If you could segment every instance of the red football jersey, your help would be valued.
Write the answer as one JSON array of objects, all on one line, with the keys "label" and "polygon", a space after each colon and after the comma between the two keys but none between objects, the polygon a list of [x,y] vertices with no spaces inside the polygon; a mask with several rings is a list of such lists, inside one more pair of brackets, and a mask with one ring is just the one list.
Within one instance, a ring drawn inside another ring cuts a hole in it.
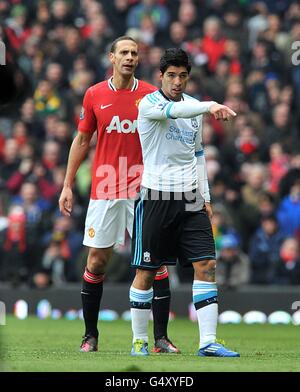
[{"label": "red football jersey", "polygon": [[123,199],[134,198],[139,189],[140,182],[143,168],[141,147],[137,129],[138,104],[143,97],[147,94],[157,90],[157,88],[143,81],[135,79],[131,89],[122,89],[118,90],[113,86],[112,78],[90,87],[86,92],[83,102],[83,106],[78,127],[79,132],[85,132],[92,133],[97,129],[97,144],[93,167],[92,178],[91,199]]}]

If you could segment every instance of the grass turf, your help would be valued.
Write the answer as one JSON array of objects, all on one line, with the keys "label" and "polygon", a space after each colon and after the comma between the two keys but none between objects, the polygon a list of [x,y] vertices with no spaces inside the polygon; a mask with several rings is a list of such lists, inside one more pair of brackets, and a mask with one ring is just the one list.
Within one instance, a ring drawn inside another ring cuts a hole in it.
[{"label": "grass turf", "polygon": [[[254,372],[291,372],[300,371],[300,350],[299,327],[288,325],[219,325],[218,330],[218,337],[224,339],[228,348],[239,351],[242,358],[202,358],[196,356],[198,340],[198,328],[196,324],[184,319],[177,319],[169,324],[169,335],[182,351],[180,355],[153,354],[148,357],[138,358],[129,356],[131,345],[131,327],[129,322],[119,320],[112,322],[101,322],[101,339],[99,347],[100,352],[87,354],[78,352],[83,326],[83,321],[53,320],[40,320],[34,317],[21,321],[9,315],[6,326],[0,326],[0,352],[3,371],[36,372],[46,372],[50,371],[61,372],[131,372],[145,371],[158,372],[208,372],[212,371],[221,372]],[[153,332],[149,329],[150,337]],[[149,345],[152,347],[152,338]]]}]

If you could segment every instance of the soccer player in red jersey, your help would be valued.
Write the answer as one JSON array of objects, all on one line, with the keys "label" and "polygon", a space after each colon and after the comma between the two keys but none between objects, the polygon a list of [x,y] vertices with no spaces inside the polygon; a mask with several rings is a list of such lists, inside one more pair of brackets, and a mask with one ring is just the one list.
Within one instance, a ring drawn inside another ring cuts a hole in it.
[{"label": "soccer player in red jersey", "polygon": [[[93,166],[91,195],[85,225],[85,231],[83,244],[89,247],[86,269],[83,276],[83,283],[81,292],[85,325],[86,329],[81,347],[82,352],[97,351],[99,333],[97,328],[98,316],[103,289],[103,283],[106,267],[111,256],[114,244],[124,244],[126,228],[132,235],[134,208],[134,199],[139,190],[140,180],[143,168],[140,142],[137,130],[138,103],[147,94],[157,90],[157,88],[134,77],[134,73],[138,63],[138,47],[136,41],[126,35],[113,41],[109,57],[113,67],[113,75],[110,79],[91,86],[85,93],[77,134],[71,146],[63,189],[59,201],[60,211],[65,215],[71,215],[73,200],[72,187],[77,170],[87,154],[90,140],[97,129],[97,146]],[[167,327],[170,304],[170,294],[168,272],[164,265],[158,272],[153,287],[154,291],[153,308],[155,347],[154,352],[179,353],[178,349],[172,344],[167,335]]]}]

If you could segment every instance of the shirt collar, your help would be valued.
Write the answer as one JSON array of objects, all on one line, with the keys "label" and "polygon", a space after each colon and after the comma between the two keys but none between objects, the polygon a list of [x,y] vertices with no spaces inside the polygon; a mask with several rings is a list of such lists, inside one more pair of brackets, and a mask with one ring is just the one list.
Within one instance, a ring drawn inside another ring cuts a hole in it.
[{"label": "shirt collar", "polygon": [[[174,101],[172,100],[166,96],[162,90],[163,89],[159,89],[159,91],[163,97],[169,101],[173,101],[172,102]],[[182,94],[181,101],[184,101],[184,97]]]},{"label": "shirt collar", "polygon": [[[132,88],[129,90],[132,92],[137,90],[139,82],[138,79],[137,80],[134,76],[133,84]],[[108,79],[108,85],[111,90],[116,91],[117,91],[117,89],[114,85],[112,79],[113,79],[112,77]]]}]

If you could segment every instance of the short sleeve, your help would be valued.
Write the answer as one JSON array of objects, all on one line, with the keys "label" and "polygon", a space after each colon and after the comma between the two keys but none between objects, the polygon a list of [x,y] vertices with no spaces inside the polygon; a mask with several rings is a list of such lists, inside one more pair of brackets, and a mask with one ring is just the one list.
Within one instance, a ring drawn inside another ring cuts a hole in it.
[{"label": "short sleeve", "polygon": [[144,97],[141,102],[138,109],[139,109],[139,117],[143,117],[152,120],[162,120],[168,118],[169,107],[171,107],[173,103],[166,101],[159,101],[154,98],[153,98],[152,94],[149,94]]},{"label": "short sleeve", "polygon": [[91,89],[88,89],[85,94],[83,101],[83,105],[81,110],[79,123],[78,126],[78,130],[81,132],[88,133],[92,133],[96,130],[97,126],[97,121],[93,110],[92,99],[92,94]]}]

